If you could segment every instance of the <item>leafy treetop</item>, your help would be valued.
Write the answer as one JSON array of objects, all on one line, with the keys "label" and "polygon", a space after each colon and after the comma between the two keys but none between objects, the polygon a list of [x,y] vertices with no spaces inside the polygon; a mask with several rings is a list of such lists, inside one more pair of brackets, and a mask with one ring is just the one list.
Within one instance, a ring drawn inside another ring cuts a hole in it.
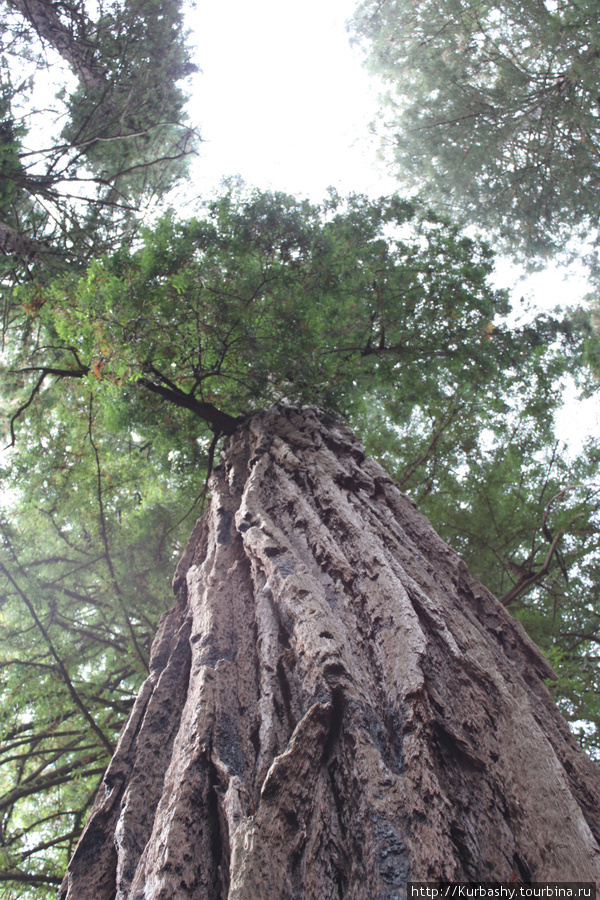
[{"label": "leafy treetop", "polygon": [[[206,217],[182,223],[165,217],[137,248],[125,247],[92,263],[84,277],[69,274],[48,285],[24,285],[15,292],[23,308],[33,312],[20,353],[26,379],[73,378],[115,407],[124,402],[133,415],[141,391],[194,411],[217,431],[231,432],[238,416],[280,399],[313,403],[349,416],[370,390],[385,403],[411,405],[424,396],[437,403],[454,396],[474,397],[493,406],[501,390],[539,358],[563,325],[541,316],[535,325],[511,332],[501,320],[509,308],[506,295],[488,286],[493,257],[488,247],[460,234],[454,225],[395,197],[373,202],[359,196],[343,201],[334,194],[321,208],[283,195],[255,195],[243,199],[230,192],[211,205]],[[545,360],[535,371],[541,389],[551,394],[557,364]],[[11,424],[13,434],[20,408]]]},{"label": "leafy treetop", "polygon": [[512,0],[500,3],[483,0],[382,0],[363,0],[351,24],[357,40],[365,46],[370,67],[389,85],[384,100],[385,142],[402,181],[424,191],[430,203],[489,230],[512,252],[522,257],[544,257],[563,248],[570,239],[585,239],[595,234],[599,210],[600,148],[600,30],[597,0]]}]

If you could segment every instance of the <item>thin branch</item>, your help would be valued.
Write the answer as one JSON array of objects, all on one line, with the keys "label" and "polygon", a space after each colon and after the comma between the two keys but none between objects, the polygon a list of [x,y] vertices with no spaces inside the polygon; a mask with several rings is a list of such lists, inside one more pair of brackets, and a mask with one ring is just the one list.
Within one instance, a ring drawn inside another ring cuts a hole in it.
[{"label": "thin branch", "polygon": [[11,418],[9,425],[11,441],[5,449],[8,449],[14,446],[16,442],[16,436],[14,426],[15,422],[25,411],[31,404],[38,393],[45,378],[49,375],[57,377],[68,377],[81,378],[89,372],[89,367],[85,366],[81,366],[79,370],[62,369],[50,367],[27,367],[18,371],[25,372],[40,372],[40,376],[32,390],[27,401],[18,408]]},{"label": "thin branch", "polygon": [[114,751],[112,744],[97,723],[77,692],[62,660],[58,653],[50,636],[37,614],[33,604],[2,563],[0,561],[0,569],[11,583],[23,601],[47,645],[57,665],[68,691],[77,707],[98,737],[101,743],[112,756]]},{"label": "thin branch", "polygon": [[74,837],[78,837],[80,833],[80,829],[73,830],[62,834],[52,839],[43,842],[26,851],[21,853],[22,860],[25,860],[44,850],[45,850],[70,840]]},{"label": "thin branch", "polygon": [[422,463],[426,461],[435,447],[440,437],[453,418],[458,414],[459,408],[453,399],[448,409],[442,417],[441,421],[424,453],[410,466],[402,479],[397,483],[400,488],[406,483]]},{"label": "thin branch", "polygon": [[[36,783],[32,783],[27,786],[20,786],[7,793],[0,801],[0,810],[10,809],[17,801],[41,792],[73,781],[75,769],[82,769],[88,763],[82,759],[68,762],[53,773],[42,777]],[[80,773],[84,777],[90,777],[97,774],[105,774],[106,764],[101,767],[97,767]],[[95,757],[91,762],[96,762],[99,757]]]},{"label": "thin branch", "polygon": [[[90,145],[98,143],[108,143],[126,139],[143,137],[162,127],[179,128],[185,130],[186,134],[195,130],[179,122],[166,121],[155,123],[142,130],[123,133],[112,136],[96,136],[85,140],[75,141],[38,150],[33,150],[22,154],[21,158],[28,156],[38,156],[47,155],[52,152],[57,153],[65,153],[70,150],[87,149]],[[62,180],[62,171],[67,171],[68,165],[55,176],[56,180]],[[162,161],[163,157],[156,157],[151,166]],[[73,181],[80,180],[75,177],[66,180]],[[94,180],[88,177],[87,181]]]},{"label": "thin branch", "polygon": [[92,428],[93,418],[93,411],[92,396],[90,398],[88,425],[88,437],[94,453],[96,463],[97,483],[97,493],[101,539],[104,547],[104,556],[109,572],[113,588],[116,595],[130,635],[137,654],[145,669],[149,671],[149,663],[138,642],[136,634],[126,608],[124,600],[113,565],[108,542],[101,481],[102,477],[98,448],[93,438]]},{"label": "thin branch", "polygon": [[[543,565],[538,571],[527,575],[523,575],[510,591],[499,600],[506,607],[511,603],[520,595],[527,591],[540,581],[548,572],[553,557],[557,549],[559,543],[565,532],[564,530],[558,532],[551,542],[550,547]],[[574,517],[569,524],[569,528],[577,519],[584,517],[585,513],[581,512]]]},{"label": "thin branch", "polygon": [[554,539],[547,525],[547,521],[552,504],[558,499],[562,499],[567,492],[583,486],[580,484],[573,484],[567,486],[551,498],[544,511],[542,518],[542,530],[549,543]]}]

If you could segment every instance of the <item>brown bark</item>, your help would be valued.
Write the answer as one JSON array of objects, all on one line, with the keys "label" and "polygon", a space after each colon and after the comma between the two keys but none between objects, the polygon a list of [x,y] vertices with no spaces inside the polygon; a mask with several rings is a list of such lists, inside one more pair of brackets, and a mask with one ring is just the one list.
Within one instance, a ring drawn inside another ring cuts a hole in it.
[{"label": "brown bark", "polygon": [[287,407],[254,415],[228,439],[223,462],[213,475],[211,507],[195,528],[176,573],[177,606],[163,618],[153,651],[151,670],[123,735],[61,890],[62,900],[225,900],[325,900],[389,900],[405,896],[406,880],[599,880],[600,783],[598,767],[582,753],[556,709],[542,679],[552,674],[545,659],[499,602],[470,576],[464,565],[347,429],[311,411]]}]

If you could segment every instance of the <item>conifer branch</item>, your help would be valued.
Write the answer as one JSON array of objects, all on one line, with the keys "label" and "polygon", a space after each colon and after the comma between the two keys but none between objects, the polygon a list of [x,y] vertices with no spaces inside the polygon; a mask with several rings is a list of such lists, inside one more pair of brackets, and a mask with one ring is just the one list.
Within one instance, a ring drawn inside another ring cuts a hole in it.
[{"label": "conifer branch", "polygon": [[43,637],[63,679],[68,691],[76,705],[103,745],[111,756],[114,751],[113,746],[81,699],[57,650],[49,634],[36,612],[34,605],[0,560],[0,570],[12,585],[24,603],[33,620]]}]

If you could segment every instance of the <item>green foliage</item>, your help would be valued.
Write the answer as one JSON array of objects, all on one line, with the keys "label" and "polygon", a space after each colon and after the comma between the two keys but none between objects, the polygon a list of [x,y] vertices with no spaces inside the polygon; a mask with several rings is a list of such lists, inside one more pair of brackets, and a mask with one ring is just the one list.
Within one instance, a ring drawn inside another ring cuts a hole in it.
[{"label": "green foliage", "polygon": [[484,0],[419,0],[364,0],[351,25],[358,40],[364,43],[371,69],[389,84],[384,111],[386,141],[403,181],[424,190],[429,201],[493,232],[513,253],[544,256],[563,248],[568,238],[586,238],[595,233],[599,210],[600,144],[600,21],[598,0],[508,0],[501,4]]},{"label": "green foliage", "polygon": [[597,297],[591,295],[586,298],[586,305],[568,311],[570,327],[573,331],[578,333],[579,337],[583,344],[585,367],[579,373],[579,381],[585,395],[591,396],[597,388],[600,377],[600,308]]},{"label": "green foliage", "polygon": [[20,144],[16,134],[14,124],[5,118],[7,104],[0,102],[0,205],[5,206],[13,202],[17,188],[18,178],[21,171],[21,166],[19,160]]},{"label": "green foliage", "polygon": [[[81,827],[101,771],[141,681],[157,619],[170,602],[168,584],[178,547],[199,508],[213,439],[253,409],[283,400],[316,404],[344,418],[361,433],[367,445],[492,589],[507,596],[559,668],[559,697],[571,719],[586,721],[588,747],[598,748],[596,689],[577,674],[592,666],[598,639],[596,501],[588,485],[598,465],[593,455],[570,470],[555,447],[553,416],[560,403],[562,377],[581,366],[586,347],[581,329],[545,316],[519,329],[508,326],[509,298],[489,286],[491,249],[412,202],[331,195],[320,207],[287,196],[230,190],[189,223],[166,216],[137,243],[96,259],[83,274],[76,270],[16,287],[7,329],[4,377],[7,440],[12,445],[0,476],[9,493],[0,540],[0,562],[6,586],[0,602],[0,690],[3,699],[4,767],[1,831],[7,870],[35,897],[52,890],[40,881],[61,871]],[[521,588],[519,569],[526,566],[539,577]]]},{"label": "green foliage", "polygon": [[[454,226],[395,198],[373,202],[358,196],[343,202],[335,195],[321,208],[280,195],[256,195],[244,200],[229,194],[212,206],[206,219],[180,223],[165,217],[153,232],[146,232],[142,249],[121,248],[120,252],[92,263],[85,277],[57,279],[47,292],[36,322],[51,336],[52,352],[29,351],[28,366],[78,370],[88,389],[134,405],[126,389],[129,384],[168,391],[170,400],[211,402],[232,416],[281,399],[315,403],[347,415],[363,403],[365,390],[401,398],[405,415],[425,395],[433,405],[460,392],[481,397],[486,385],[494,394],[502,380],[513,377],[545,350],[541,320],[531,328],[512,333],[496,317],[508,312],[507,296],[490,288],[486,280],[492,266],[490,249],[461,235]],[[40,301],[33,286],[20,287],[18,297],[25,308],[36,308]],[[540,389],[549,392],[557,369],[539,366]],[[553,336],[559,325],[545,320]]]},{"label": "green foliage", "polygon": [[[130,238],[141,214],[159,200],[185,173],[187,160],[196,143],[183,108],[187,98],[182,85],[197,68],[191,63],[179,1],[134,0],[72,6],[47,0],[13,1],[0,12],[0,165],[3,171],[0,192],[0,251],[19,262],[8,267],[15,279],[46,278],[59,269],[85,263],[104,250]],[[40,82],[44,82],[46,98],[40,111],[35,107]],[[48,104],[48,81],[58,95]]]}]

